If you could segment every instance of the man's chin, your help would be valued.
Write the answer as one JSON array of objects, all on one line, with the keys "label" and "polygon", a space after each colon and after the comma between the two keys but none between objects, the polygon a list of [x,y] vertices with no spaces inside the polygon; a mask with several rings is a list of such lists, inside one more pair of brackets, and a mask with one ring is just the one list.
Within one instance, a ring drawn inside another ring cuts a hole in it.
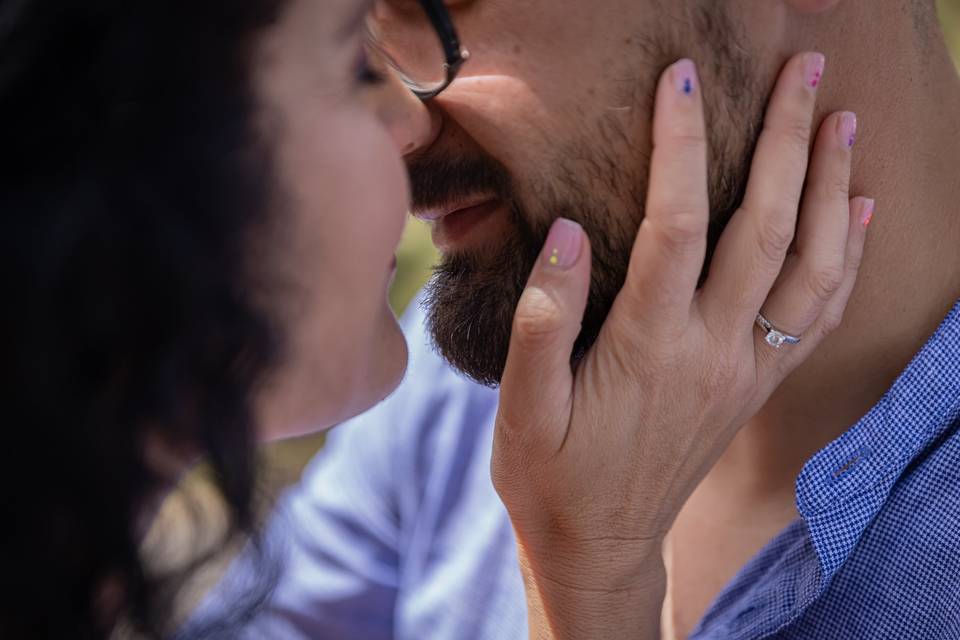
[{"label": "man's chin", "polygon": [[424,302],[427,313],[427,321],[434,345],[441,356],[454,368],[483,385],[496,387],[501,379],[507,356],[514,312],[536,256],[530,257],[520,248],[511,245],[493,253],[459,252],[445,256],[427,287]]}]

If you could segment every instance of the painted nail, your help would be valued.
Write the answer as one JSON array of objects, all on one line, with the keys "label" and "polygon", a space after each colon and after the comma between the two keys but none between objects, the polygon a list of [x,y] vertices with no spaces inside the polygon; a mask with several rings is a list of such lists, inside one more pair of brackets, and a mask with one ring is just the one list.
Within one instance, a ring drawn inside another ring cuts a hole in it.
[{"label": "painted nail", "polygon": [[697,75],[695,63],[688,59],[683,59],[674,64],[672,71],[673,81],[678,92],[684,95],[690,96],[695,93],[697,85]]},{"label": "painted nail", "polygon": [[564,271],[569,269],[576,264],[581,254],[583,231],[579,224],[564,218],[558,218],[553,224],[548,235],[542,254],[542,260],[546,268]]},{"label": "painted nail", "polygon": [[805,78],[808,86],[814,89],[818,88],[821,82],[825,68],[825,55],[818,53],[810,53],[805,55]]},{"label": "painted nail", "polygon": [[849,112],[842,113],[838,127],[838,134],[842,144],[846,145],[848,149],[855,146],[858,126],[858,122],[856,114]]},{"label": "painted nail", "polygon": [[871,224],[875,211],[875,201],[872,199],[862,199],[860,213],[860,222],[863,227],[866,228]]}]

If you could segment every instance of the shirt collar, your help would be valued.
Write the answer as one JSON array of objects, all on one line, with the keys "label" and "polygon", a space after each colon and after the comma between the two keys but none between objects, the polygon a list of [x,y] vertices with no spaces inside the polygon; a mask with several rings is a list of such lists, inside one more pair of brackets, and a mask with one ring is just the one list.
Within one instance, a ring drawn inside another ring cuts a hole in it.
[{"label": "shirt collar", "polygon": [[937,330],[881,399],[859,422],[807,462],[796,482],[796,500],[798,511],[806,523],[819,560],[824,585],[829,581],[846,560],[867,527],[881,509],[895,483],[906,467],[960,419],[960,301],[958,301]]}]

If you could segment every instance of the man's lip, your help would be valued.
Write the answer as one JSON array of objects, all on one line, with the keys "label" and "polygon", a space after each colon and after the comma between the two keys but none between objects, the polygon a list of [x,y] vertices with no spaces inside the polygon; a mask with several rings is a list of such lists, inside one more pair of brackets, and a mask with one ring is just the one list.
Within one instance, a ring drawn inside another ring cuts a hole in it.
[{"label": "man's lip", "polygon": [[467,249],[472,246],[477,249],[485,240],[489,240],[496,227],[497,216],[493,215],[500,209],[500,201],[493,199],[465,208],[459,209],[435,221],[431,225],[433,243],[441,253],[446,254]]},{"label": "man's lip", "polygon": [[436,222],[448,216],[492,202],[496,199],[488,195],[464,200],[445,206],[414,211],[413,216],[425,222]]}]

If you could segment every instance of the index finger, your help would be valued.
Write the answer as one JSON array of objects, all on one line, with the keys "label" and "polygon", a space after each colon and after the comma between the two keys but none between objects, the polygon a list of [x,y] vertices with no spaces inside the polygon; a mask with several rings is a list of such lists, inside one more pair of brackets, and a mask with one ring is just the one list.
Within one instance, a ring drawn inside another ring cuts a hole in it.
[{"label": "index finger", "polygon": [[619,296],[613,308],[630,306],[618,312],[644,316],[648,325],[665,322],[672,327],[685,327],[690,313],[691,304],[705,257],[709,210],[707,183],[707,145],[701,90],[694,62],[681,59],[664,73],[658,86],[653,125],[653,148],[646,211],[635,241],[623,291],[628,297]]}]

